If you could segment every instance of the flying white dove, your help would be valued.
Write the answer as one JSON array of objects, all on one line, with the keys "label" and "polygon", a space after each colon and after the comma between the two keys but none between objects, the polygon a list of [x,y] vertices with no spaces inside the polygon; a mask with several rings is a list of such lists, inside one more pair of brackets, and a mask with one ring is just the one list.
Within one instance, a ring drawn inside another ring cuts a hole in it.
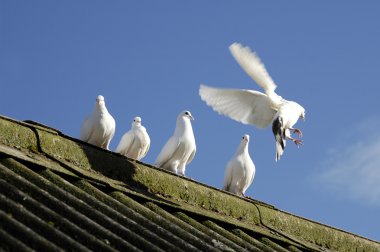
[{"label": "flying white dove", "polygon": [[194,118],[189,111],[183,111],[178,115],[176,123],[176,127],[173,136],[169,138],[169,139],[162,149],[155,162],[155,165],[161,168],[167,169],[180,175],[185,176],[185,171],[186,167],[193,159],[196,151],[196,147],[195,140],[192,128],[191,122]]},{"label": "flying white dove", "polygon": [[251,185],[255,175],[255,166],[249,154],[248,147],[250,137],[247,134],[243,136],[238,148],[235,154],[232,159],[228,162],[225,170],[225,174],[223,190],[225,190],[240,196],[244,196],[246,189]]},{"label": "flying white dove", "polygon": [[91,144],[98,146],[102,148],[109,149],[109,144],[114,135],[115,131],[115,121],[113,117],[109,113],[105,105],[104,96],[99,95],[96,100],[95,108],[92,114],[85,119],[81,127],[80,134],[80,139]]},{"label": "flying white dove", "polygon": [[199,93],[202,99],[217,112],[241,123],[253,125],[259,128],[264,128],[272,124],[272,129],[276,142],[276,161],[280,159],[286,145],[286,139],[292,140],[297,146],[302,145],[302,140],[291,137],[291,130],[301,138],[302,134],[301,130],[293,128],[299,118],[305,119],[305,109],[300,105],[293,101],[287,101],[275,93],[276,85],[268,73],[265,67],[257,55],[248,48],[238,43],[234,43],[229,48],[232,54],[236,60],[249,76],[253,78],[259,86],[263,88],[266,94],[255,90],[235,89],[226,89],[210,87],[205,85],[200,85]]},{"label": "flying white dove", "polygon": [[149,150],[150,144],[150,138],[144,126],[142,126],[140,117],[135,117],[132,123],[131,129],[123,135],[115,151],[116,152],[133,159],[140,160],[145,157]]}]

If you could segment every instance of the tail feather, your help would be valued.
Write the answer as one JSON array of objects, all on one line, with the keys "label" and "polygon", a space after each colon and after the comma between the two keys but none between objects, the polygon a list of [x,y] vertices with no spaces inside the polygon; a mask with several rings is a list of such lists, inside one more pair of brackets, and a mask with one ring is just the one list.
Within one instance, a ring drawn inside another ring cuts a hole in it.
[{"label": "tail feather", "polygon": [[283,121],[282,117],[279,116],[273,121],[272,126],[272,131],[275,137],[276,143],[276,161],[280,160],[280,158],[283,154],[286,145],[286,141],[285,130],[283,127]]},{"label": "tail feather", "polygon": [[283,154],[284,150],[285,149],[281,147],[283,146],[278,142],[276,142],[276,163],[279,159],[280,161],[280,158]]}]

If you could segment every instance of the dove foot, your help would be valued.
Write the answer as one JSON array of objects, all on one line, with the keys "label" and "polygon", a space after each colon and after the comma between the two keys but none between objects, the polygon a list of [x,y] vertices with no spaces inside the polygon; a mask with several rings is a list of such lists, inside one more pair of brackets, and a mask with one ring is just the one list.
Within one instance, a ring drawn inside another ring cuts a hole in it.
[{"label": "dove foot", "polygon": [[298,147],[300,147],[302,144],[303,146],[303,144],[302,140],[293,138],[292,137],[288,137],[286,138],[294,142],[297,146]]},{"label": "dove foot", "polygon": [[296,147],[298,147],[302,145],[303,145],[303,144],[302,140],[296,139],[291,140],[298,146]]},{"label": "dove foot", "polygon": [[294,131],[292,132],[297,134],[299,138],[302,138],[303,134],[301,130],[295,128],[291,128],[289,129]]}]

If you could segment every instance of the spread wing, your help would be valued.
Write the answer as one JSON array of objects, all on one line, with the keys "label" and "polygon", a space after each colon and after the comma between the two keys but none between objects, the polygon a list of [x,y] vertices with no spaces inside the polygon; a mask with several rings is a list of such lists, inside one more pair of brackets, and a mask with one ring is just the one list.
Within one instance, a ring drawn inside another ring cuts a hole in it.
[{"label": "spread wing", "polygon": [[206,86],[201,84],[199,90],[199,94],[203,100],[217,112],[241,123],[253,125],[259,128],[265,128],[271,123],[276,112],[271,106],[271,102],[268,98],[268,96],[258,91],[237,89],[225,89]]},{"label": "spread wing", "polygon": [[275,90],[277,86],[276,85],[268,73],[264,65],[256,54],[256,53],[251,51],[249,47],[245,47],[238,43],[233,43],[229,48],[231,52],[235,59],[244,70],[251,78],[255,80],[258,85],[263,88],[266,92]]},{"label": "spread wing", "polygon": [[275,92],[277,86],[267,71],[264,64],[262,63],[260,59],[255,52],[252,52],[249,47],[245,47],[238,43],[233,43],[229,48],[231,53],[235,59],[248,75],[263,89],[270,99],[272,103],[272,106],[277,107],[282,103],[282,97],[277,95]]}]

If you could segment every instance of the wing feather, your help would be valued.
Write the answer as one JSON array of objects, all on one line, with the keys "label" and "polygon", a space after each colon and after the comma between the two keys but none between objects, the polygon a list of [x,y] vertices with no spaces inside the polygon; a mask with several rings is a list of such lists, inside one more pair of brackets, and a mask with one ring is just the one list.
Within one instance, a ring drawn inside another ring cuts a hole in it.
[{"label": "wing feather", "polygon": [[92,124],[91,117],[87,117],[83,122],[80,131],[80,136],[79,138],[83,141],[87,142],[89,140],[93,130]]},{"label": "wing feather", "polygon": [[244,70],[251,78],[255,80],[258,85],[264,89],[266,93],[269,91],[273,93],[277,86],[272,79],[266,69],[265,66],[255,52],[252,52],[249,47],[245,47],[238,43],[233,43],[229,48],[231,52],[235,59]]},{"label": "wing feather", "polygon": [[119,143],[115,151],[116,152],[124,155],[129,152],[129,150],[133,143],[134,139],[134,135],[132,131],[129,131],[125,133]]},{"label": "wing feather", "polygon": [[173,156],[178,148],[180,142],[178,137],[172,136],[166,143],[164,146],[156,159],[155,164],[156,166],[161,167],[165,165]]},{"label": "wing feather", "polygon": [[233,164],[232,166],[231,161],[229,161],[226,168],[225,173],[224,181],[223,190],[230,191],[231,183],[232,183],[233,169]]},{"label": "wing feather", "polygon": [[143,152],[140,155],[140,159],[144,158],[147,154],[150,148],[150,138],[145,128],[144,129],[142,125],[142,131],[143,137],[142,135],[143,141],[143,147],[141,151]]},{"label": "wing feather", "polygon": [[189,158],[186,163],[187,166],[191,161],[192,161],[194,157],[196,152],[196,148],[195,147],[191,154]]},{"label": "wing feather", "polygon": [[260,92],[251,90],[229,89],[215,88],[200,84],[199,94],[203,100],[217,112],[233,119],[241,123],[253,125],[259,128],[265,128],[271,123],[276,112],[271,106],[271,102],[266,95]]}]

